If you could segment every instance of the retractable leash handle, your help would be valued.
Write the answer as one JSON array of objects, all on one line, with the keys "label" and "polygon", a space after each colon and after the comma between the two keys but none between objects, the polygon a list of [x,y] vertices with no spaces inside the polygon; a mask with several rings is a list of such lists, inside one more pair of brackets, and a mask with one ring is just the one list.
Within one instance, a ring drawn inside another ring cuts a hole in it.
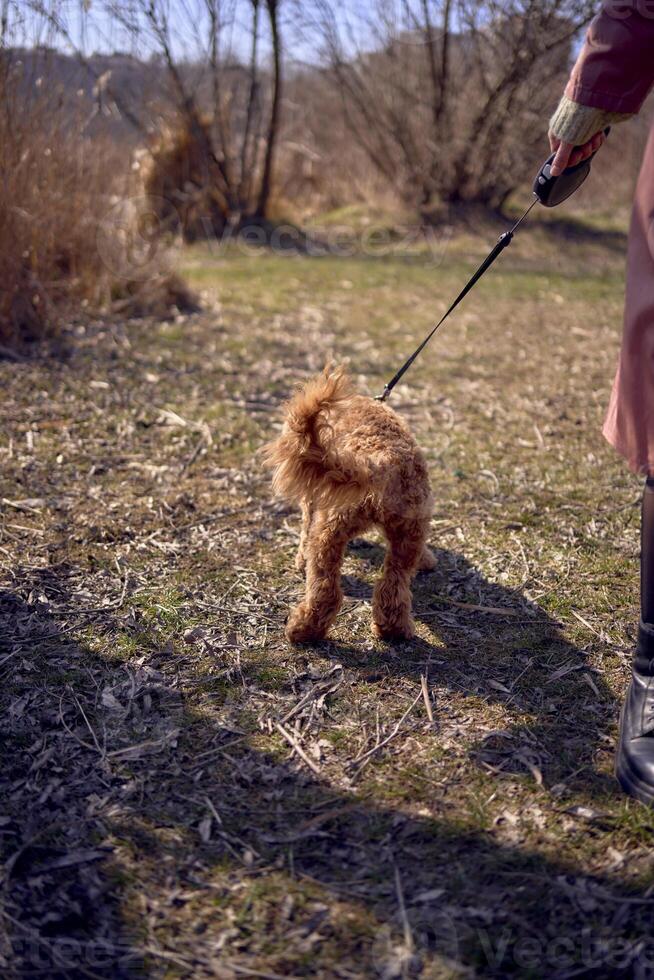
[{"label": "retractable leash handle", "polygon": [[[511,242],[518,227],[537,203],[549,208],[559,205],[573,194],[587,178],[590,172],[592,160],[598,151],[595,151],[589,158],[574,166],[566,168],[559,176],[551,175],[551,165],[556,154],[552,153],[539,170],[533,185],[534,200],[510,229],[502,233],[488,256],[467,283],[439,321],[386,385],[381,395],[376,396],[376,400],[383,402],[387,399],[395,386],[427,345],[442,324],[479,280],[500,254]],[[604,132],[607,137],[611,127],[607,127]]]},{"label": "retractable leash handle", "polygon": [[[554,207],[559,205],[574,193],[586,179],[590,172],[592,161],[598,151],[596,150],[591,156],[574,166],[566,168],[560,175],[554,177],[551,173],[551,165],[557,153],[550,155],[541,168],[534,182],[533,193],[544,207]],[[610,126],[604,130],[604,135],[608,136],[610,132]]]}]

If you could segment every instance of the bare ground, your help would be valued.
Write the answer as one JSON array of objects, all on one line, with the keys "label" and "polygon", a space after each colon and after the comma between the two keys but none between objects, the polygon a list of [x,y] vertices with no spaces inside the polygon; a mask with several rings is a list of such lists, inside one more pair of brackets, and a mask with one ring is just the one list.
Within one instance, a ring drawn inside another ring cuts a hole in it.
[{"label": "bare ground", "polygon": [[0,445],[0,667],[2,677],[0,836],[2,851],[2,977],[498,977],[647,976],[654,966],[652,814],[620,794],[611,774],[616,727],[637,622],[638,484],[598,435],[619,340],[623,239],[592,233],[578,240],[536,230],[525,234],[446,328],[394,399],[427,451],[437,503],[431,539],[440,566],[415,584],[418,639],[395,646],[372,641],[368,601],[383,551],[379,540],[356,541],[345,563],[346,603],[328,644],[295,651],[283,639],[284,616],[302,588],[293,566],[298,517],[272,497],[255,451],[275,430],[280,402],[331,354],[348,358],[360,389],[375,394],[484,252],[486,240],[460,237],[433,256],[421,249],[388,257],[323,259],[189,252],[183,260],[192,283],[220,298],[218,309],[171,323],[100,323],[71,330],[68,356],[1,364],[3,429]]}]

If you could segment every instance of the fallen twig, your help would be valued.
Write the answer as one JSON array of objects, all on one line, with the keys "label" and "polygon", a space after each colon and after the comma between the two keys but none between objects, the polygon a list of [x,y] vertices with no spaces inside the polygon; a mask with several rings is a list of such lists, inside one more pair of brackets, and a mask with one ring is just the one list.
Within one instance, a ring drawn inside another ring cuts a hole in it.
[{"label": "fallen twig", "polygon": [[322,775],[319,768],[307,755],[294,737],[284,728],[282,724],[276,721],[274,724],[275,729],[280,733],[291,746],[297,754],[314,773],[318,776]]},{"label": "fallen twig", "polygon": [[394,859],[393,860],[395,884],[400,916],[402,922],[403,928],[405,946],[406,950],[409,954],[413,952],[414,946],[413,936],[409,920],[407,915],[406,906],[399,869]]},{"label": "fallen twig", "polygon": [[431,724],[434,725],[434,718],[428,684],[426,675],[421,675],[421,685],[422,693],[428,718]]},{"label": "fallen twig", "polygon": [[504,616],[517,617],[524,614],[524,610],[518,610],[505,607],[499,607],[468,603],[454,600],[444,596],[437,596],[435,601],[441,601],[465,610],[484,613],[492,615],[500,615]]}]

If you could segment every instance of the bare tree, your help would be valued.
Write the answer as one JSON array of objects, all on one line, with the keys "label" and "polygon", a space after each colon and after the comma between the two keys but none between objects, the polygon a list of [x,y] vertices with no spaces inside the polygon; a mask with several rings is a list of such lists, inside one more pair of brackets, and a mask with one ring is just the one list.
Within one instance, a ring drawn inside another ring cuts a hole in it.
[{"label": "bare tree", "polygon": [[[236,226],[245,221],[267,218],[273,187],[282,97],[281,0],[100,0],[99,4],[87,5],[81,22],[90,25],[89,33],[109,44],[114,36],[140,56],[147,55],[160,63],[164,84],[153,100],[145,98],[140,106],[123,105],[110,80],[105,84],[125,117],[145,136],[152,156],[148,169],[148,189],[159,199],[171,225],[176,214],[187,237],[220,232],[225,225]],[[71,0],[27,0],[33,11],[44,17],[92,71],[92,62],[85,57],[78,17],[70,17]],[[249,39],[249,60],[241,51]],[[267,15],[262,24],[261,10]]]},{"label": "bare tree", "polygon": [[344,5],[325,0],[301,4],[305,25],[320,41],[328,76],[340,96],[343,115],[351,133],[377,171],[409,202],[428,212],[442,203],[477,202],[498,208],[533,168],[543,136],[543,122],[560,90],[569,65],[573,43],[581,26],[589,19],[596,4],[587,0],[374,0],[363,7],[352,0]]},{"label": "bare tree", "polygon": [[281,100],[281,43],[278,17],[279,5],[279,0],[264,0],[269,19],[273,53],[273,77],[270,115],[258,207],[258,213],[265,216],[272,187],[272,176],[275,150],[279,128]]}]

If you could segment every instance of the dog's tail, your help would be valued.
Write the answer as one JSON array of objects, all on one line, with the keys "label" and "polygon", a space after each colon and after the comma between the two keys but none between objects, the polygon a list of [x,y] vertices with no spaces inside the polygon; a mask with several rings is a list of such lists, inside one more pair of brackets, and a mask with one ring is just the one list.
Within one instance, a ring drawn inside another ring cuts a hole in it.
[{"label": "dog's tail", "polygon": [[332,370],[327,368],[319,375],[309,381],[285,406],[285,425],[280,437],[264,448],[265,463],[273,469],[273,489],[290,502],[310,501],[316,505],[344,507],[358,503],[369,489],[371,477],[370,467],[350,453],[336,449],[329,418],[331,411],[352,396],[350,385],[342,367]]}]

